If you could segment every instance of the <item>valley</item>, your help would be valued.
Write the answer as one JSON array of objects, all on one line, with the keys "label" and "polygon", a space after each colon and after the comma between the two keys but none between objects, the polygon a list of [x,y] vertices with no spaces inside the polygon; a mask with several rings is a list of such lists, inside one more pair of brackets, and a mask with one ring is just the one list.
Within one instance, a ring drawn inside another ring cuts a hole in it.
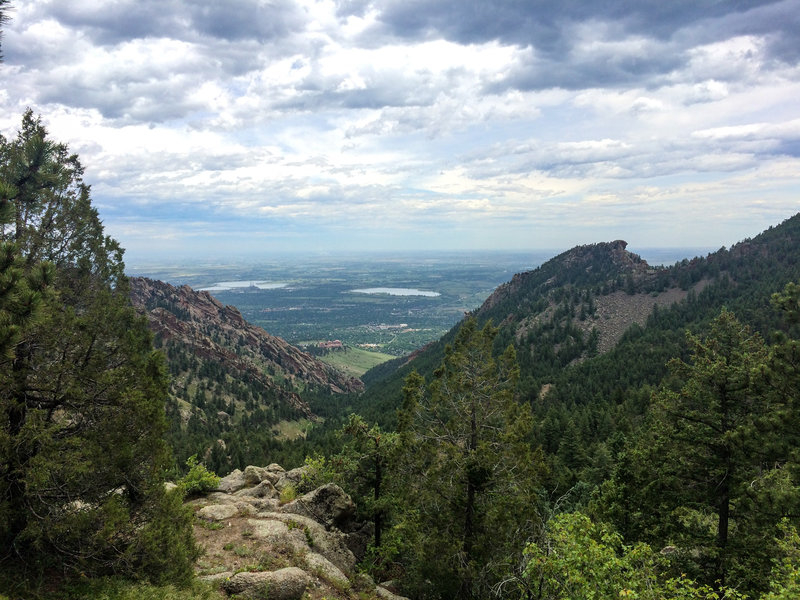
[{"label": "valley", "polygon": [[[467,313],[479,307],[495,288],[517,273],[531,270],[559,252],[550,249],[525,252],[490,252],[410,253],[403,255],[373,254],[311,257],[287,256],[259,261],[181,264],[130,264],[127,270],[130,275],[148,277],[209,292],[223,304],[235,306],[249,323],[262,327],[268,332],[317,355],[320,359],[357,376],[383,361],[410,353],[441,337]],[[641,255],[652,264],[670,264],[685,258],[704,254],[703,248],[643,249]],[[319,343],[340,340],[345,348],[316,352]]]}]

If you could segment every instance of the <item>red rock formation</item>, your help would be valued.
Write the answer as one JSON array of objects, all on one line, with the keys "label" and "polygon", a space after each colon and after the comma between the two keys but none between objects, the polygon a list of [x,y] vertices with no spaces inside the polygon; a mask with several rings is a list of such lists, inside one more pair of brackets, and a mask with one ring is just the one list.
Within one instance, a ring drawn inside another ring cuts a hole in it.
[{"label": "red rock formation", "polygon": [[292,387],[314,387],[329,388],[333,393],[356,392],[364,388],[360,380],[349,377],[285,341],[246,321],[236,307],[223,305],[207,291],[196,292],[188,286],[176,287],[164,282],[145,278],[130,278],[131,300],[139,311],[147,316],[152,331],[164,339],[178,342],[199,359],[218,363],[224,371],[235,377],[245,375],[255,379],[268,388],[279,389],[292,406],[311,416],[309,408],[296,392],[286,390],[274,381],[274,374],[280,374],[280,379],[292,383]]}]

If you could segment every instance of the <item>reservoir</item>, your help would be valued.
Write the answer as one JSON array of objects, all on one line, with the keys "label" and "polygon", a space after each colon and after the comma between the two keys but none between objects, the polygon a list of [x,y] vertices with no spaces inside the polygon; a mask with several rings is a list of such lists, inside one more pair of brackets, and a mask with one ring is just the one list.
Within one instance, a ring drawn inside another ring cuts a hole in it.
[{"label": "reservoir", "polygon": [[217,292],[248,288],[265,290],[270,289],[278,289],[286,287],[287,283],[274,283],[261,281],[243,280],[241,281],[233,281],[219,282],[210,287],[204,287],[199,289],[198,291],[202,291]]},{"label": "reservoir", "polygon": [[436,297],[440,296],[440,293],[436,292],[409,288],[399,288],[378,287],[374,288],[369,288],[349,290],[353,293],[376,294],[383,294],[395,296],[413,296]]}]

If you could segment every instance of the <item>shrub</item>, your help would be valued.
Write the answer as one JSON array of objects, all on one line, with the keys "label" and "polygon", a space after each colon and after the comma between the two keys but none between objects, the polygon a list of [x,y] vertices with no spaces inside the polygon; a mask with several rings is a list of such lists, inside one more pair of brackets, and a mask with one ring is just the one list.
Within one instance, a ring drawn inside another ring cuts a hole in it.
[{"label": "shrub", "polygon": [[296,488],[294,485],[288,484],[280,491],[280,496],[279,498],[280,504],[285,504],[292,501],[297,498],[298,493]]},{"label": "shrub", "polygon": [[211,491],[217,488],[221,478],[208,469],[202,464],[197,462],[197,458],[194,454],[186,460],[186,465],[189,469],[188,473],[178,481],[178,485],[183,491],[187,495],[199,494]]}]

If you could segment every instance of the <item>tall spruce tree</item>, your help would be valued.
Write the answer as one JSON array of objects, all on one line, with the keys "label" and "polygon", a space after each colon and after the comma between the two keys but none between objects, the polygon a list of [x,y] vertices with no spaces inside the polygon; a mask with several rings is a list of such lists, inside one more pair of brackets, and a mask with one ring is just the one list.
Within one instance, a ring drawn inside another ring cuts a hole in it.
[{"label": "tall spruce tree", "polygon": [[664,463],[654,471],[660,478],[662,509],[670,505],[672,526],[666,529],[691,562],[699,567],[701,577],[713,585],[752,590],[767,580],[772,556],[763,543],[763,536],[773,537],[785,502],[771,497],[777,492],[776,468],[786,463],[788,448],[781,441],[782,413],[768,382],[768,349],[760,336],[738,321],[731,312],[724,310],[711,324],[710,332],[704,337],[688,335],[691,356],[689,362],[671,360],[674,387],[665,386],[657,397],[656,421],[650,435]]},{"label": "tall spruce tree", "polygon": [[89,187],[82,181],[83,167],[64,145],[51,142],[41,120],[28,110],[15,140],[0,139],[0,335],[3,353],[0,357],[0,561],[10,569],[17,566],[33,574],[54,566],[68,573],[119,573],[158,580],[185,581],[191,576],[191,563],[196,555],[190,521],[179,496],[164,493],[163,474],[171,459],[164,441],[167,382],[162,356],[153,352],[146,324],[130,307],[120,245],[105,235],[97,212],[91,205]]},{"label": "tall spruce tree", "polygon": [[474,598],[483,595],[516,565],[514,550],[519,550],[519,542],[528,537],[536,520],[535,483],[540,460],[530,449],[532,421],[529,406],[518,403],[515,397],[518,369],[511,345],[498,359],[493,356],[492,349],[497,330],[489,324],[480,329],[471,317],[463,323],[452,346],[447,348],[442,364],[428,387],[418,374],[412,374],[406,382],[404,403],[399,416],[400,445],[405,456],[405,518],[400,524],[411,540],[411,570],[419,581],[433,582],[434,592],[442,597]]},{"label": "tall spruce tree", "polygon": [[398,438],[397,434],[383,431],[378,425],[369,426],[363,418],[355,414],[351,414],[341,431],[347,438],[342,451],[335,458],[337,468],[347,480],[347,486],[358,502],[363,513],[372,521],[374,528],[373,547],[377,550],[381,545],[383,531],[387,523],[387,517],[393,507],[394,499],[389,493],[388,472],[394,461],[397,450]]}]

